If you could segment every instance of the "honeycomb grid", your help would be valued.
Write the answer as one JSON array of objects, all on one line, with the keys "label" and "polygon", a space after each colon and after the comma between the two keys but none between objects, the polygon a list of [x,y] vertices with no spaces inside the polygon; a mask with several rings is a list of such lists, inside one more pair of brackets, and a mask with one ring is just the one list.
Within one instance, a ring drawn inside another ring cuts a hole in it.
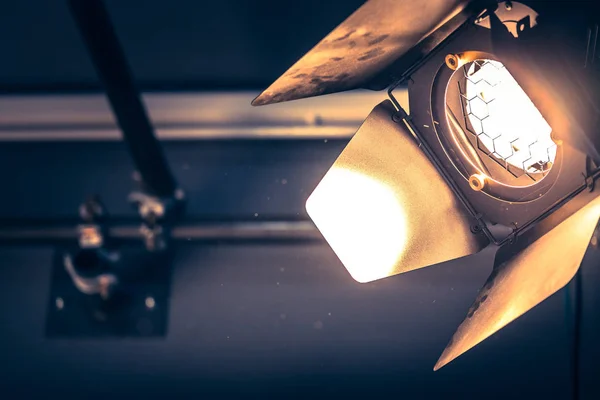
[{"label": "honeycomb grid", "polygon": [[[515,116],[511,115],[500,115],[505,110],[511,107],[511,99],[506,97],[512,95],[520,95],[514,87],[521,91],[522,96],[527,96],[514,80],[503,64],[497,61],[485,60],[477,60],[462,67],[464,74],[464,86],[458,79],[458,87],[466,130],[476,138],[477,148],[505,169],[516,178],[526,175],[534,181],[538,180],[547,174],[551,167],[556,153],[556,144],[552,141],[548,131],[547,138],[538,131],[506,128],[509,120],[514,125],[521,123],[528,124],[530,115],[522,115],[517,112]],[[530,107],[535,107],[527,97]],[[494,101],[499,107],[494,107]]]}]

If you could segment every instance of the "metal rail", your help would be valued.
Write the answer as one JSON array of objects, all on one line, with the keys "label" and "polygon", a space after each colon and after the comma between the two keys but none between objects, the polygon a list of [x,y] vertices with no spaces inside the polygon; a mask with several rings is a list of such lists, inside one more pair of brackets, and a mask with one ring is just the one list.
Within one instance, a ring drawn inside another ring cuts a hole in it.
[{"label": "metal rail", "polygon": [[[256,94],[252,92],[236,92],[220,93],[212,92],[190,93],[146,93],[141,96],[153,123],[156,135],[161,140],[261,140],[350,139],[374,106],[387,97],[383,92],[359,91],[316,98],[309,101],[294,103],[284,103],[262,108],[251,107],[250,103]],[[122,141],[123,136],[116,123],[105,96],[98,94],[40,95],[0,96],[0,142],[61,141]],[[400,101],[405,101],[405,91],[400,90]]]}]

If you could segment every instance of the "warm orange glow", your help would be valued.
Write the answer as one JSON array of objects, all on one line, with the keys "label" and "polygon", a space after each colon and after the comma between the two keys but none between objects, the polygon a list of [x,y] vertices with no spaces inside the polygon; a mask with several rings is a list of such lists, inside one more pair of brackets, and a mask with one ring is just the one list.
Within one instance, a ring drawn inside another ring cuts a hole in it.
[{"label": "warm orange glow", "polygon": [[537,305],[565,286],[575,275],[589,247],[590,240],[597,228],[600,215],[600,198],[595,194],[584,194],[572,201],[581,201],[596,195],[590,202],[546,233],[519,251],[512,257],[500,263],[496,262],[494,273],[489,277],[467,317],[460,326],[435,366],[435,371],[475,346]]},{"label": "warm orange glow", "polygon": [[480,141],[490,152],[493,157],[502,160],[513,166],[528,172],[543,172],[550,168],[556,156],[556,146],[551,137],[552,129],[524,91],[503,64],[497,61],[487,60],[477,60],[470,65],[467,72],[466,92],[467,102],[466,110],[475,134],[479,137]]},{"label": "warm orange glow", "polygon": [[353,278],[359,282],[366,282],[389,276],[404,253],[407,242],[407,230],[405,213],[394,191],[381,182],[355,171],[337,167],[333,167],[320,183],[307,201],[306,208],[309,215]]}]

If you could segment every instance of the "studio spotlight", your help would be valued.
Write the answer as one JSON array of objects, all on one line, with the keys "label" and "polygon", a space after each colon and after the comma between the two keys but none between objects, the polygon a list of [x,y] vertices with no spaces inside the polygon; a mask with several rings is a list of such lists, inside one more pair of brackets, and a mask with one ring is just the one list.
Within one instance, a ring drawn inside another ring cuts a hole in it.
[{"label": "studio spotlight", "polygon": [[[366,282],[473,254],[490,245],[497,248],[493,271],[436,365],[436,370],[464,353],[566,285],[576,273],[600,219],[600,199],[593,185],[600,173],[600,137],[596,134],[600,108],[596,61],[598,28],[591,24],[586,40],[566,39],[552,19],[518,2],[450,0],[369,0],[252,102],[256,106],[360,88],[388,89],[389,99],[376,106],[306,202],[307,212],[348,271],[358,282]],[[401,105],[395,95],[398,87],[408,87],[409,105]]]}]

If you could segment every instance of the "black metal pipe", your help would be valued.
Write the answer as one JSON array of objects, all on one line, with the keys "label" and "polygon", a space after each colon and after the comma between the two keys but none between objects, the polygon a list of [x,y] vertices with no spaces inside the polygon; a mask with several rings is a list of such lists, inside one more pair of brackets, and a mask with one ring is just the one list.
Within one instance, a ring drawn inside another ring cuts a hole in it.
[{"label": "black metal pipe", "polygon": [[[177,224],[170,229],[170,240],[182,242],[257,242],[292,242],[323,241],[322,237],[310,221],[263,221],[197,222]],[[27,244],[38,243],[42,244],[75,243],[78,237],[78,231],[74,224],[67,222],[54,222],[49,221],[38,224],[34,223],[9,226],[0,224],[0,245]],[[110,225],[106,227],[106,232],[112,243],[135,242],[142,243],[144,237],[139,224],[123,222]]]},{"label": "black metal pipe", "polygon": [[91,58],[107,96],[111,107],[137,169],[147,190],[153,194],[162,197],[172,197],[177,187],[175,179],[171,172],[139,94],[134,84],[133,77],[123,51],[116,35],[106,8],[101,0],[68,0],[69,7],[85,43]]}]

